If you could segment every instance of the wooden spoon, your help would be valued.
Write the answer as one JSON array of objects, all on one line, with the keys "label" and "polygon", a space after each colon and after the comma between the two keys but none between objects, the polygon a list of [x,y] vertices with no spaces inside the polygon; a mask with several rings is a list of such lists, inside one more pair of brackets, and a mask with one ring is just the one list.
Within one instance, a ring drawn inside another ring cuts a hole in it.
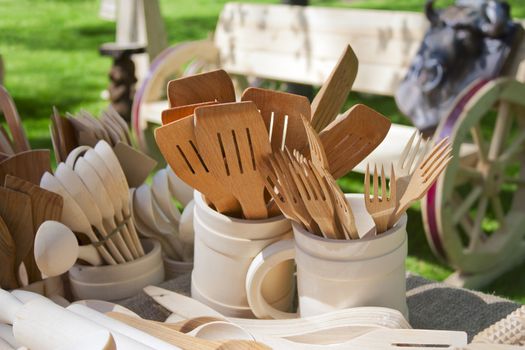
[{"label": "wooden spoon", "polygon": [[218,103],[215,101],[208,101],[210,102],[205,102],[188,105],[181,106],[177,107],[173,107],[162,111],[161,117],[162,121],[162,125],[164,125],[177,120],[181,119],[190,115],[194,114],[194,110],[198,107],[210,105]]},{"label": "wooden spoon", "polygon": [[[64,203],[62,214],[60,221],[73,231],[87,235],[91,243],[98,243],[100,241],[93,231],[87,217],[74,199],[59,181],[51,174],[46,172],[42,177],[40,185],[43,188],[61,195]],[[97,244],[96,248],[107,264],[115,265],[116,263],[115,259],[114,259],[103,245]]]},{"label": "wooden spoon", "polygon": [[244,92],[240,101],[251,101],[255,103],[264,121],[269,134],[273,150],[283,150],[285,145],[292,150],[296,149],[301,150],[307,143],[307,136],[300,118],[303,117],[310,121],[310,104],[307,98],[303,96],[287,93],[258,88],[248,88]]},{"label": "wooden spoon", "polygon": [[376,148],[382,141],[388,132],[391,125],[390,121],[379,113],[364,105],[358,104],[351,108],[340,118],[334,121],[319,134],[322,143],[328,160],[329,169],[333,177],[337,179],[345,175],[349,172]]},{"label": "wooden spoon", "polygon": [[12,237],[15,244],[16,250],[15,267],[17,271],[20,265],[31,251],[34,239],[32,219],[31,200],[29,196],[23,193],[0,187],[0,217],[2,217]]},{"label": "wooden spoon", "polygon": [[155,132],[155,138],[161,152],[175,174],[183,181],[187,184],[203,194],[214,206],[221,213],[232,216],[240,216],[240,206],[237,200],[228,190],[209,170],[209,164],[205,161],[198,148],[194,132],[194,118],[190,116],[156,129]]},{"label": "wooden spoon", "polygon": [[312,125],[317,132],[321,131],[336,118],[345,101],[351,89],[357,75],[358,69],[358,60],[349,44],[348,45],[328,78],[315,97],[311,105],[312,115]]},{"label": "wooden spoon", "polygon": [[90,192],[77,174],[63,163],[60,163],[56,170],[55,177],[61,182],[64,187],[77,203],[87,217],[90,224],[98,231],[115,260],[119,263],[125,263],[126,261],[117,247],[115,242],[116,238],[108,238],[109,234],[104,226],[102,215],[97,205]]},{"label": "wooden spoon", "polygon": [[174,204],[172,200],[172,196],[169,187],[168,170],[164,168],[159,170],[153,177],[152,181],[151,190],[153,198],[172,225],[178,225],[181,217],[181,214],[179,210]]},{"label": "wooden spoon", "polygon": [[[111,175],[113,175],[115,182],[118,187],[118,193],[122,202],[122,206],[124,217],[131,217],[129,190],[128,182],[117,157],[109,144],[103,141],[99,141],[94,148],[94,149],[100,157],[105,163]],[[141,257],[145,254],[132,220],[127,222],[128,229]]]},{"label": "wooden spoon", "polygon": [[168,99],[171,107],[176,107],[205,102],[216,101],[219,103],[234,102],[236,100],[234,87],[231,78],[223,69],[213,71],[199,74],[170,81],[167,88],[168,92]]},{"label": "wooden spoon", "polygon": [[17,154],[1,162],[0,163],[0,183],[4,183],[6,174],[13,175],[36,184],[39,184],[41,176],[47,171],[51,171],[50,162],[50,150],[32,150],[30,151],[25,151]]},{"label": "wooden spoon", "polygon": [[[33,228],[32,227],[33,238],[41,224],[47,220],[60,220],[62,214],[63,200],[61,196],[55,193],[46,190],[25,180],[9,175],[5,178],[5,187],[26,194],[30,196]],[[35,282],[42,279],[41,273],[36,264],[33,252],[33,246],[31,249],[24,262],[28,276],[29,283]]]},{"label": "wooden spoon", "polygon": [[265,187],[258,172],[256,164],[257,159],[269,155],[271,150],[266,129],[261,116],[253,102],[239,102],[197,108],[195,112],[195,134],[198,148],[211,172],[239,201],[246,219],[267,219],[268,213],[264,196]]},{"label": "wooden spoon", "polygon": [[2,267],[0,270],[0,287],[7,289],[15,289],[19,287],[17,276],[18,274],[18,269],[16,265],[16,250],[15,243],[3,219],[0,216],[0,263]]},{"label": "wooden spoon", "polygon": [[[120,223],[124,222],[123,209],[123,203],[118,192],[118,185],[101,157],[92,148],[86,152],[83,158],[96,172],[105,188],[113,206],[116,222]],[[134,242],[138,240],[138,236],[135,241],[131,235],[134,233],[128,231],[128,225],[124,225],[122,229],[123,236],[134,258],[137,258],[144,255],[141,255],[138,248]]]}]

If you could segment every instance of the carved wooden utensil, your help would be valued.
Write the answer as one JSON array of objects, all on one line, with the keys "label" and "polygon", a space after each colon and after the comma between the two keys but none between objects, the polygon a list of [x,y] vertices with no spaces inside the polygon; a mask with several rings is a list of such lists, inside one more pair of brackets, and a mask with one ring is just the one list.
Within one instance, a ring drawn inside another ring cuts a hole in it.
[{"label": "carved wooden utensil", "polygon": [[397,204],[396,187],[396,179],[394,170],[392,165],[390,176],[390,190],[388,195],[387,192],[386,178],[383,166],[381,166],[381,195],[379,195],[379,190],[378,186],[379,182],[378,175],[377,166],[374,166],[373,181],[373,190],[372,197],[370,197],[370,177],[369,166],[367,165],[365,176],[364,189],[364,195],[365,205],[373,220],[376,226],[376,234],[381,234],[388,230],[392,225],[389,225],[389,220],[395,209]]},{"label": "carved wooden utensil", "polygon": [[[396,174],[396,183],[398,198],[402,197],[407,187],[411,177],[415,170],[421,163],[430,148],[431,142],[427,142],[423,141],[422,134],[417,131],[415,131],[407,143],[398,161],[394,166],[394,170]],[[414,146],[414,141],[416,135],[418,136]]]},{"label": "carved wooden utensil", "polygon": [[16,249],[15,267],[17,271],[19,267],[31,250],[34,240],[31,205],[31,200],[29,196],[25,194],[5,188],[0,188],[0,217],[2,217],[8,229],[12,236]]},{"label": "carved wooden utensil", "polygon": [[308,99],[304,96],[258,88],[248,88],[244,92],[240,101],[250,101],[254,102],[263,118],[265,124],[268,131],[273,151],[284,149],[285,144],[288,149],[292,150],[296,149],[301,150],[307,143],[307,136],[301,118],[302,117],[310,121],[310,105]]},{"label": "carved wooden utensil", "polygon": [[351,89],[357,75],[358,67],[358,60],[350,46],[348,45],[327,80],[323,85],[315,97],[311,105],[312,115],[312,125],[316,131],[320,132],[335,119],[343,105]]},{"label": "carved wooden utensil", "polygon": [[32,150],[30,151],[25,151],[17,154],[1,162],[0,163],[0,183],[4,183],[6,174],[13,175],[35,184],[39,184],[41,176],[47,171],[51,172],[50,163],[50,150]]},{"label": "carved wooden utensil", "polygon": [[163,126],[164,125],[177,120],[181,119],[190,115],[194,114],[194,110],[198,107],[210,105],[218,103],[215,101],[210,101],[208,102],[196,103],[194,104],[181,106],[177,107],[173,107],[162,111],[161,118]]},{"label": "carved wooden utensil", "polygon": [[213,71],[199,74],[170,81],[167,88],[168,92],[168,99],[171,107],[176,107],[211,101],[217,101],[218,103],[235,102],[235,92],[233,84],[230,77],[223,69]]},{"label": "carved wooden utensil", "polygon": [[344,113],[344,115],[333,122],[324,129],[319,135],[328,159],[329,171],[336,180],[349,172],[367,156],[382,142],[391,126],[390,120],[365,105],[357,104]]},{"label": "carved wooden utensil", "polygon": [[[29,195],[31,201],[33,242],[37,231],[41,224],[48,220],[60,220],[62,214],[63,200],[61,196],[55,193],[46,190],[25,180],[9,175],[5,178],[5,187]],[[33,245],[24,262],[28,276],[29,283],[35,282],[42,279],[40,271],[36,264],[33,252]]]},{"label": "carved wooden utensil", "polygon": [[226,188],[223,183],[219,182],[209,169],[209,165],[205,161],[198,148],[194,132],[194,116],[190,116],[161,127],[155,130],[155,138],[161,152],[175,174],[187,184],[203,194],[216,208],[220,213],[231,215],[239,215],[240,211],[240,206],[237,200]]},{"label": "carved wooden utensil", "polygon": [[256,160],[271,153],[271,148],[265,126],[254,102],[241,102],[202,107],[195,110],[195,134],[197,146],[210,170],[220,183],[224,184],[225,188],[235,196],[241,205],[245,219],[267,219],[268,213],[264,196],[265,187],[257,169]]},{"label": "carved wooden utensil", "polygon": [[18,281],[17,279],[18,269],[16,265],[16,249],[14,241],[3,219],[0,216],[0,263],[2,267],[0,270],[0,287],[6,289],[15,289],[19,287]]}]

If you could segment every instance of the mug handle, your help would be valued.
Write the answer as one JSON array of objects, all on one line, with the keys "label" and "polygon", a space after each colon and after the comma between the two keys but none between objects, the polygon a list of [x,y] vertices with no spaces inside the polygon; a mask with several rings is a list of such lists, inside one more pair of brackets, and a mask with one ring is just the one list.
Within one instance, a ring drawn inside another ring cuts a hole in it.
[{"label": "mug handle", "polygon": [[269,318],[278,319],[297,318],[299,314],[280,311],[267,303],[262,294],[262,284],[265,278],[266,274],[276,266],[285,261],[295,259],[295,245],[293,239],[287,239],[278,241],[264,248],[253,260],[248,270],[246,280],[246,292],[249,306],[254,314],[257,318]]}]

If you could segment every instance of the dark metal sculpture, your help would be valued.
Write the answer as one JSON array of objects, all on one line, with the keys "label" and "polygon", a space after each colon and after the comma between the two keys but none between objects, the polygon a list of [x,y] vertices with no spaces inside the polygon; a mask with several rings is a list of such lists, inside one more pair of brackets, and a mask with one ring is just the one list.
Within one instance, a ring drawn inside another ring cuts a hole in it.
[{"label": "dark metal sculpture", "polygon": [[490,79],[499,75],[514,44],[521,35],[521,27],[510,19],[510,8],[507,3],[495,0],[458,0],[456,5],[440,10],[435,9],[433,0],[426,0],[425,13],[430,25],[421,46],[396,94],[396,101],[401,111],[411,118],[416,127],[427,133],[433,131],[442,116],[449,111],[456,97],[469,85],[477,79]]}]

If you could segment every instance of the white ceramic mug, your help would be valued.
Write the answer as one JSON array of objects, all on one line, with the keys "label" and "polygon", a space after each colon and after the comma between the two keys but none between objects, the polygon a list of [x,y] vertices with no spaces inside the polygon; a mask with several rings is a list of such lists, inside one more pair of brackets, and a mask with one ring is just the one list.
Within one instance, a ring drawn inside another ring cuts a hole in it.
[{"label": "white ceramic mug", "polygon": [[[294,240],[280,241],[266,248],[253,260],[248,272],[246,287],[250,307],[258,318],[286,318],[297,317],[297,314],[285,313],[272,307],[259,292],[259,286],[265,275],[272,267],[290,259],[295,259],[297,270],[297,287],[299,299],[299,313],[301,317],[312,316],[348,307],[374,306],[387,307],[399,310],[407,318],[408,312],[406,301],[405,268],[405,260],[407,253],[406,214],[390,230],[378,236],[371,234],[359,240],[334,240],[322,238],[307,231],[299,225],[293,223]],[[345,195],[352,207],[359,232],[369,232],[373,227],[373,223],[365,207],[362,195]]]},{"label": "white ceramic mug", "polygon": [[164,266],[162,258],[161,247],[159,241],[149,240],[141,240],[143,246],[146,254],[144,256],[130,262],[115,265],[93,266],[89,266],[76,264],[70,269],[68,274],[73,295],[76,299],[96,299],[108,301],[118,301],[135,295],[142,291],[144,287],[161,283],[164,279]]},{"label": "white ceramic mug", "polygon": [[[227,316],[249,318],[254,316],[249,306],[245,288],[246,274],[253,258],[266,247],[278,241],[291,238],[292,234],[290,221],[282,216],[261,220],[246,220],[228,217],[213,210],[208,206],[200,192],[195,192],[194,224],[195,238],[194,265],[192,273],[191,296]],[[259,291],[271,305],[280,309],[289,310],[294,293],[293,264],[290,260],[276,265],[261,282]]]}]

